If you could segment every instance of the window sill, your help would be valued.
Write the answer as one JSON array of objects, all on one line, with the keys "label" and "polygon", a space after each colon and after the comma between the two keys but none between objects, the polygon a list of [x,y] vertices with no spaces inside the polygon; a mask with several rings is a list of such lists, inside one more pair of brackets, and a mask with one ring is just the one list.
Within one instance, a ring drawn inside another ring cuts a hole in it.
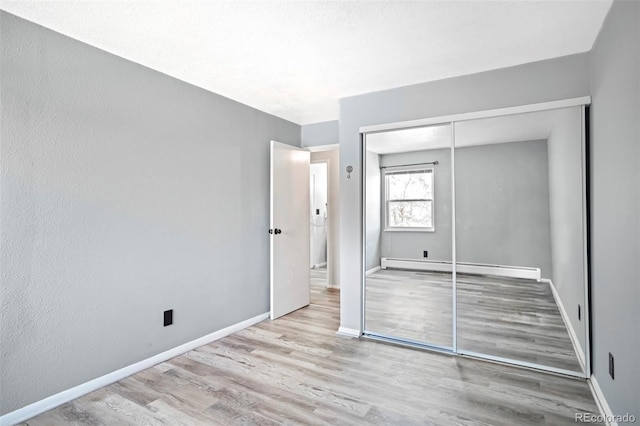
[{"label": "window sill", "polygon": [[432,233],[435,232],[435,228],[393,228],[389,227],[384,229],[384,232],[428,232]]}]

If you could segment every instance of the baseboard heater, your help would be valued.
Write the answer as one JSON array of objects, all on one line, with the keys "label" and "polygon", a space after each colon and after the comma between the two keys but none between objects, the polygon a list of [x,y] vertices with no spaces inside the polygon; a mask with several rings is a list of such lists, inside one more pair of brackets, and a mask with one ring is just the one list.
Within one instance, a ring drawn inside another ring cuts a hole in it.
[{"label": "baseboard heater", "polygon": [[[541,272],[539,268],[484,264],[457,262],[456,273],[483,275],[505,277],[529,279],[540,281],[541,277]],[[381,261],[381,269],[385,269],[389,268],[439,272],[453,272],[452,262],[448,261],[432,261],[416,259],[386,258],[382,256]]]}]

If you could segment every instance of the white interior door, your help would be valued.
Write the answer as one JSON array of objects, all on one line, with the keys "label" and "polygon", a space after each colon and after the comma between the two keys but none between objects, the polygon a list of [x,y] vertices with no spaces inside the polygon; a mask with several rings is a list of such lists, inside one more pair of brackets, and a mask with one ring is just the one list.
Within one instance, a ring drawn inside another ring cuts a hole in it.
[{"label": "white interior door", "polygon": [[310,247],[309,209],[310,203],[309,185],[310,173],[310,152],[271,140],[270,238],[271,258],[270,278],[271,320],[308,305],[310,292],[310,273],[309,269]]}]

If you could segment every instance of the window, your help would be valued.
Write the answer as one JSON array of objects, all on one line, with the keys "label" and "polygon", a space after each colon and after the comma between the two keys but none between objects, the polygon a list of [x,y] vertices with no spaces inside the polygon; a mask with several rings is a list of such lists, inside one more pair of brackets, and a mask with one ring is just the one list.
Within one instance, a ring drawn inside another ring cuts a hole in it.
[{"label": "window", "polygon": [[386,230],[411,230],[434,231],[434,168],[409,170],[394,168],[394,171],[385,171]]}]

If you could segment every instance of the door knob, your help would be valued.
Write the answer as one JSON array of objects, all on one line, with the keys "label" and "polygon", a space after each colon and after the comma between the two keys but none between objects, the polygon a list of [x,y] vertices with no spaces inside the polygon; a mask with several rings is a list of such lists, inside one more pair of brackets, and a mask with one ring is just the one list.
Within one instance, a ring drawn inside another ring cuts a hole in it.
[{"label": "door knob", "polygon": [[282,233],[281,229],[276,228],[274,232],[276,234],[280,234]]}]

